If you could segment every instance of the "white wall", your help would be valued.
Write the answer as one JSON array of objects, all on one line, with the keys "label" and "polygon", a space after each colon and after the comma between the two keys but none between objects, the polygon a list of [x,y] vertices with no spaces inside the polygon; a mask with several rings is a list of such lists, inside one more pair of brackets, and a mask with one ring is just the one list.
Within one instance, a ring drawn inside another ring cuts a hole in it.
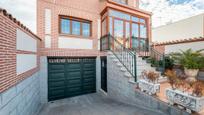
[{"label": "white wall", "polygon": [[166,45],[165,48],[165,54],[167,54],[173,52],[179,52],[180,50],[184,50],[184,51],[191,48],[192,50],[196,51],[197,50],[204,49],[204,41],[201,41],[197,42],[185,43],[170,45]]},{"label": "white wall", "polygon": [[34,54],[17,54],[16,57],[16,71],[17,75],[18,75],[25,72],[30,70],[36,67],[37,67],[37,56]]},{"label": "white wall", "polygon": [[29,51],[36,52],[37,50],[37,40],[36,40],[30,36],[26,33],[19,29],[17,29],[16,35],[17,33],[16,44],[16,49],[18,50]]},{"label": "white wall", "polygon": [[196,16],[183,20],[167,25],[156,28],[152,30],[152,38],[153,42],[160,42],[176,40],[181,39],[185,39],[199,37],[204,37],[204,14]]},{"label": "white wall", "polygon": [[96,20],[98,21],[98,33],[97,31],[98,35],[98,50],[100,50],[100,43],[101,31],[101,20],[100,19]]},{"label": "white wall", "polygon": [[91,40],[87,38],[75,38],[63,37],[59,37],[58,46],[59,48],[63,48],[76,49],[93,49],[93,40]]},{"label": "white wall", "polygon": [[51,10],[49,9],[45,9],[45,34],[51,34]]},{"label": "white wall", "polygon": [[45,48],[51,48],[51,36],[49,35],[45,35]]}]

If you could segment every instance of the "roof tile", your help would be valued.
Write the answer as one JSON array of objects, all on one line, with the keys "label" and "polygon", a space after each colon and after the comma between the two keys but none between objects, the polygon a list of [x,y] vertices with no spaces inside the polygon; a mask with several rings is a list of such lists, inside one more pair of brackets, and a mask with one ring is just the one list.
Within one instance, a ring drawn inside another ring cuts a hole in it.
[{"label": "roof tile", "polygon": [[18,25],[23,29],[28,32],[32,35],[39,39],[40,40],[42,39],[39,37],[31,31],[19,21],[10,14],[4,9],[0,8],[0,13],[2,14],[9,19]]}]

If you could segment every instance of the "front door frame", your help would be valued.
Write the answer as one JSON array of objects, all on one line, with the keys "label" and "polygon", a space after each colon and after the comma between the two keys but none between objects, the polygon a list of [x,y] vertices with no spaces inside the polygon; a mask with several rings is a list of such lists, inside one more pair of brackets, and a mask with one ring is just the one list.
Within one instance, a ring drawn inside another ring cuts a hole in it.
[{"label": "front door frame", "polygon": [[101,90],[102,90],[107,93],[107,57],[106,56],[102,56],[101,58],[100,56],[101,64],[101,88],[100,86]]}]

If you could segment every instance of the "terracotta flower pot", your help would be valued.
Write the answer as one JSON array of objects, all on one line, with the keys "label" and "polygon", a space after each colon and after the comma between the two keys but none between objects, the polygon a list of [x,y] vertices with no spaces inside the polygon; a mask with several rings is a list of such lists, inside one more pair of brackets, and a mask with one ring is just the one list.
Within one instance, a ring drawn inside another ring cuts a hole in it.
[{"label": "terracotta flower pot", "polygon": [[190,69],[184,68],[184,70],[185,74],[189,77],[186,79],[195,80],[196,80],[196,77],[199,71],[199,69]]}]

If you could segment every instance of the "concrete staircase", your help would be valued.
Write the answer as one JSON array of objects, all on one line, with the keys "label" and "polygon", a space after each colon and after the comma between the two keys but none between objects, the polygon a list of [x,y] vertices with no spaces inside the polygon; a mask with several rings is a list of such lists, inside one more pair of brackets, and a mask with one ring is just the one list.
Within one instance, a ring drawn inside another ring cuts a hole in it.
[{"label": "concrete staircase", "polygon": [[[157,72],[156,67],[152,67],[151,64],[146,62],[146,60],[142,59],[143,58],[137,55],[136,58],[137,58],[136,61],[137,68],[136,66],[137,70],[137,79],[140,79],[141,78],[141,74],[144,70],[149,71],[154,71],[155,73],[159,73],[160,76],[159,81],[160,83],[163,82],[167,81],[167,78],[164,76],[160,74],[162,73],[158,71]],[[126,77],[130,77],[131,81],[134,81],[134,78],[127,70],[123,65],[114,54],[110,51],[109,50],[108,54],[117,65]]]},{"label": "concrete staircase", "polygon": [[[109,50],[107,57],[107,97],[121,102],[137,106],[143,108],[148,109],[146,110],[152,111],[152,115],[153,115],[154,112],[158,112],[157,115],[189,115],[184,112],[172,106],[171,106],[164,102],[156,98],[145,93],[140,91],[137,87],[138,84],[134,81],[134,77],[129,73],[123,65],[114,54],[110,51]],[[144,69],[148,71],[149,70],[157,72],[156,71],[154,67],[153,67],[149,64],[144,60],[143,61],[141,57],[137,57],[137,69],[138,77]]]}]

